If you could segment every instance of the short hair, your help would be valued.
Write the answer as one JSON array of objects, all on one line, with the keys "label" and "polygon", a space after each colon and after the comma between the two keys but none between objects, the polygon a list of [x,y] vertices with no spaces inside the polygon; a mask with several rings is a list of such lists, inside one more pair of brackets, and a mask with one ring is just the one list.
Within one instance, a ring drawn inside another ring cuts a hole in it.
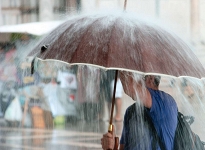
[{"label": "short hair", "polygon": [[155,75],[154,78],[154,84],[157,86],[159,86],[161,78],[161,76],[157,75]]}]

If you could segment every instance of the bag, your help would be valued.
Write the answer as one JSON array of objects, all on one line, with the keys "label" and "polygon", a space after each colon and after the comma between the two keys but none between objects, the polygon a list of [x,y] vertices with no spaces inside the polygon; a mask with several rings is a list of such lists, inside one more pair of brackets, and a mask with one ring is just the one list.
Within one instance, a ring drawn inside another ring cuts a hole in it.
[{"label": "bag", "polygon": [[4,115],[5,120],[10,121],[21,121],[22,117],[22,112],[20,104],[18,97],[15,97],[13,101],[12,101],[8,107],[5,112],[5,117]]},{"label": "bag", "polygon": [[198,135],[193,132],[190,127],[190,126],[186,120],[184,115],[182,113],[178,112],[178,122],[175,134],[174,145],[174,150],[205,150],[204,148],[204,144],[203,143],[200,139]]},{"label": "bag", "polygon": [[[201,141],[198,135],[193,132],[190,127],[190,126],[186,120],[184,115],[180,112],[178,112],[178,116],[177,117],[178,121],[177,126],[175,133],[174,142],[174,150],[205,150],[204,146],[204,142]],[[159,144],[161,150],[166,150],[165,147],[164,143],[162,143],[162,142],[157,134],[156,130],[152,128],[155,128],[151,120],[149,119],[148,123],[150,127],[151,128],[154,135],[157,135],[156,140]],[[147,116],[148,119],[149,117],[146,112],[144,115]]]}]

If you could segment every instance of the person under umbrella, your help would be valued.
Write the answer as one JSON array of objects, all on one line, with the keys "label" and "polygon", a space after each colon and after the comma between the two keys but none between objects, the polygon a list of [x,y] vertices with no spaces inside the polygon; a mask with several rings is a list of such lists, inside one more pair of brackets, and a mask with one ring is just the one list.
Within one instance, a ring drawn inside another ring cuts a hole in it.
[{"label": "person under umbrella", "polygon": [[[144,84],[142,80],[136,81],[133,76],[126,77],[126,74],[121,72],[120,76],[123,86],[125,93],[130,96],[134,100],[139,99],[142,104],[144,105],[144,109],[151,119],[153,123],[159,137],[165,147],[166,150],[172,150],[174,146],[174,140],[175,132],[177,125],[177,105],[173,97],[168,94],[164,92],[159,90],[159,85],[161,77],[154,75],[146,75],[144,78]],[[155,138],[151,134],[147,125],[139,118],[140,114],[139,107],[137,108],[137,103],[129,107],[126,111],[124,118],[124,125],[122,135],[120,141],[120,150],[127,149],[153,149],[153,146],[156,146],[157,150],[161,149],[161,146],[157,145],[156,141],[152,140]],[[115,141],[114,138],[115,135],[108,132],[108,133],[104,134],[101,140],[101,144],[103,149],[105,150],[114,148]],[[136,110],[138,114],[134,115],[132,113],[133,106]],[[145,84],[146,88],[142,86]],[[137,90],[138,96],[136,93]]]},{"label": "person under umbrella", "polygon": [[[162,74],[176,77],[187,76],[198,78],[203,78],[205,73],[205,69],[188,45],[184,41],[174,34],[165,30],[162,27],[133,16],[133,14],[115,12],[110,14],[99,14],[76,17],[63,23],[42,40],[28,55],[34,57],[34,58],[31,64],[31,73],[40,68],[38,64],[42,61],[53,61],[64,62],[69,65],[92,66],[98,67],[107,70],[116,70],[116,72],[120,70],[145,73]],[[112,107],[109,124],[109,131],[112,132],[113,107],[115,103],[115,94],[113,94],[112,103]],[[149,90],[143,93],[148,93],[147,97],[153,102]],[[139,88],[133,88],[134,92]],[[147,108],[152,108],[153,103],[151,103],[151,106]],[[124,83],[124,90],[126,85]],[[45,45],[44,49],[41,48]]]},{"label": "person under umbrella", "polygon": [[[119,77],[118,79],[117,77],[117,81],[115,95],[115,99],[116,113],[114,119],[115,122],[121,122],[122,120],[121,115],[122,103],[123,89],[122,84]],[[113,93],[115,81],[114,78],[111,83],[111,92]],[[111,102],[108,107],[109,109],[109,113],[111,110]]]}]

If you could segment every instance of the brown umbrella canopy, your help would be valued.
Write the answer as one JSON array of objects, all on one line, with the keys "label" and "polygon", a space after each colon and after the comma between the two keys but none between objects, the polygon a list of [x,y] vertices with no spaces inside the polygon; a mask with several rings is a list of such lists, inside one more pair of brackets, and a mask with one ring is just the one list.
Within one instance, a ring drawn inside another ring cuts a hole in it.
[{"label": "brown umbrella canopy", "polygon": [[[176,76],[191,76],[200,78],[205,76],[205,70],[191,49],[181,39],[158,26],[147,22],[137,18],[133,17],[126,13],[103,15],[102,14],[96,15],[90,15],[73,18],[67,21],[58,27],[40,42],[40,44],[28,55],[36,56],[41,59],[53,59],[63,61],[69,63],[82,63],[98,65],[108,68],[124,68],[147,73],[155,73],[166,74]],[[48,47],[45,51],[41,51],[42,45],[48,45]]]}]

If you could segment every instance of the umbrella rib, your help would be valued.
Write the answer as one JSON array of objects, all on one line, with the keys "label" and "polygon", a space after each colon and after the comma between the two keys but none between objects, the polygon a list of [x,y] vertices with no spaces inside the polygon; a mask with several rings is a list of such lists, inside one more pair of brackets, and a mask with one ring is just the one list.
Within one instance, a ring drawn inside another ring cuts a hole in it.
[{"label": "umbrella rib", "polygon": [[[75,21],[71,24],[70,25],[69,27],[72,28],[74,26],[75,26],[76,21]],[[59,38],[59,39],[65,35],[63,34],[61,34]],[[77,21],[84,20],[84,18],[82,18],[78,20]],[[55,42],[54,45],[57,45],[58,43],[59,42],[58,40],[56,44]],[[69,29],[68,28],[64,31],[65,32],[67,32],[65,31]],[[66,53],[65,51],[65,55],[66,57]]]},{"label": "umbrella rib", "polygon": [[[59,39],[63,36],[65,35],[61,33],[63,33],[66,32],[67,28],[66,26],[65,30],[62,30],[63,28],[64,25],[65,27],[66,22],[65,22],[61,24],[61,26],[60,24],[58,28],[61,27],[61,32],[59,33],[59,30],[58,33],[60,36],[59,37],[57,36],[56,35],[57,30],[55,29],[49,34],[50,36],[45,37],[44,40],[40,42],[36,48],[37,52],[36,52],[36,56],[39,52],[39,45],[42,46],[46,44],[47,44],[49,45],[48,49],[54,45],[59,45],[59,41],[57,40],[52,43],[53,37],[51,36],[54,32],[55,34],[54,39]],[[44,56],[44,58],[49,56],[50,54],[50,53],[45,51],[43,54]],[[73,21],[70,25],[69,23],[69,27],[73,26],[74,24],[75,26],[75,21]],[[35,51],[33,53],[33,51],[30,53],[28,54],[32,56],[35,54],[33,54]],[[45,39],[49,41],[46,41],[46,42],[45,44],[45,40],[44,42]]]},{"label": "umbrella rib", "polygon": [[[140,69],[138,71],[144,72],[146,71],[141,69],[143,68],[144,70],[145,66],[144,61],[143,62],[144,57],[142,55],[142,49],[140,45],[141,45],[140,42],[140,34],[141,36],[140,32],[141,32],[140,28],[137,24],[135,20],[134,22],[132,19],[131,23],[135,26],[133,28],[135,29],[133,33],[136,38],[136,42],[135,40],[136,43],[134,44],[134,48],[137,53],[138,53],[138,57],[134,58],[131,59],[135,59],[139,58],[141,59],[141,64],[140,62],[141,66],[137,69]],[[133,60],[135,61],[137,60]]]},{"label": "umbrella rib", "polygon": [[[110,46],[111,40],[112,39],[115,26],[116,23],[119,18],[116,18],[116,21],[114,21],[113,26],[111,31],[111,35],[108,43],[108,51],[107,55],[109,55],[111,50]],[[107,59],[106,66],[110,65],[109,64],[108,61],[109,63],[109,59]],[[107,58],[111,58],[109,57],[107,56]],[[109,67],[110,67],[111,66],[109,66]]]},{"label": "umbrella rib", "polygon": [[[81,40],[78,41],[82,41],[82,40],[87,34],[87,33],[90,29],[91,27],[92,29],[92,25],[96,22],[103,18],[106,18],[105,17],[99,18],[91,23],[87,29],[84,33],[83,35],[82,33]],[[73,54],[71,58],[71,61],[69,62],[73,62],[73,59],[77,52],[80,46],[80,42],[77,47],[75,52]]]},{"label": "umbrella rib", "polygon": [[[141,58],[142,64],[142,68],[146,69],[145,68],[145,63],[144,65],[145,61],[143,61],[144,57],[141,55],[142,57]],[[141,46],[136,46],[136,49],[139,49],[137,51],[139,52],[140,50],[140,54],[142,54],[142,51]],[[136,39],[137,45],[140,45],[140,42],[137,40]],[[141,30],[137,31],[140,32],[140,31]],[[145,71],[146,70],[142,71],[145,72]]]}]

